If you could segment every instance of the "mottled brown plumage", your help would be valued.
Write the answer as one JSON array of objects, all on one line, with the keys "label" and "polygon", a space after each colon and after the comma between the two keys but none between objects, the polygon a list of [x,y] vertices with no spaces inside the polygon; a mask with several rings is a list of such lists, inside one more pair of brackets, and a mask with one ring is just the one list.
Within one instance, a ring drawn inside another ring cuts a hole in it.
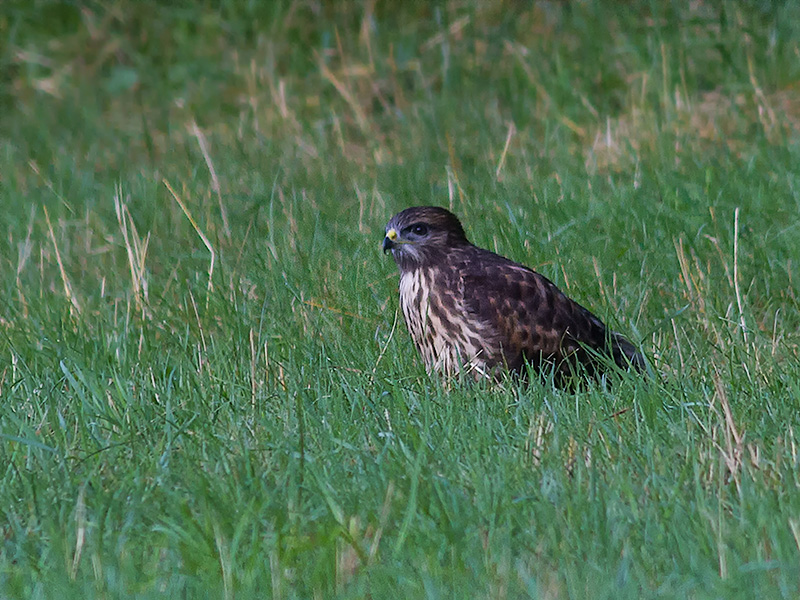
[{"label": "mottled brown plumage", "polygon": [[400,302],[409,332],[428,370],[451,375],[463,370],[472,372],[477,376],[487,375],[496,376],[505,369],[521,373],[526,363],[543,372],[552,369],[560,380],[572,373],[579,364],[590,374],[601,374],[609,364],[644,371],[644,359],[624,337],[611,331],[592,313],[569,298],[545,277],[522,265],[469,243],[457,217],[445,209],[436,207],[412,207],[397,214],[387,223],[383,247],[385,252],[391,252],[400,270]]}]

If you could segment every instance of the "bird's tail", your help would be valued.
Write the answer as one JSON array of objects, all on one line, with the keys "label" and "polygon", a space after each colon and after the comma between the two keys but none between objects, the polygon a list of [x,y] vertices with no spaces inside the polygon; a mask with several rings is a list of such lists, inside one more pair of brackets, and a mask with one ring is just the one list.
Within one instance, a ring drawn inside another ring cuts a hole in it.
[{"label": "bird's tail", "polygon": [[633,344],[620,334],[613,332],[611,335],[611,350],[614,361],[620,368],[625,369],[632,367],[638,372],[643,373],[647,372],[647,365],[644,357],[636,348]]}]

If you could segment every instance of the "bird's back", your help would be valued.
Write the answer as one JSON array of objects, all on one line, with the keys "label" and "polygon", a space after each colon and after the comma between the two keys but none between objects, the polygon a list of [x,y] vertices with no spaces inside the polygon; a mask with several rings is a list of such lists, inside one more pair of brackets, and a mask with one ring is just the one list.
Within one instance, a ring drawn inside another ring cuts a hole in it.
[{"label": "bird's back", "polygon": [[470,245],[451,255],[453,272],[458,273],[463,305],[470,318],[484,324],[492,339],[487,348],[494,361],[502,362],[510,369],[520,371],[527,362],[536,368],[553,368],[561,374],[574,370],[579,364],[592,373],[602,370],[604,360],[611,360],[623,369],[631,365],[638,370],[644,369],[644,360],[632,344],[619,334],[609,331],[602,321],[588,310],[568,297],[544,276],[522,265],[487,250]]}]

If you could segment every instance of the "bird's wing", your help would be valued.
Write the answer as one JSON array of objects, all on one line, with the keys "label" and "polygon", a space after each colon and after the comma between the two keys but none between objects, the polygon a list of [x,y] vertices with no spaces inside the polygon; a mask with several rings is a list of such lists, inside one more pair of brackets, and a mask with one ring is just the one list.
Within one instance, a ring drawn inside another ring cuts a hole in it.
[{"label": "bird's wing", "polygon": [[464,257],[459,266],[463,307],[475,318],[486,324],[486,328],[495,334],[493,352],[502,356],[510,368],[519,368],[524,360],[535,361],[550,359],[558,361],[574,353],[584,356],[586,347],[602,351],[611,344],[606,327],[595,315],[569,298],[545,277],[528,268],[488,251],[476,248]]}]

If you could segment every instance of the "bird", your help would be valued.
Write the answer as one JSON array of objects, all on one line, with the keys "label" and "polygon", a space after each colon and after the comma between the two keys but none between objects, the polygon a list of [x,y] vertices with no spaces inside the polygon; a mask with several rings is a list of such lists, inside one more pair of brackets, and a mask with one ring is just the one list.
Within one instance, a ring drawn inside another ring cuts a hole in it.
[{"label": "bird", "polygon": [[527,376],[528,367],[544,378],[551,372],[553,382],[560,387],[576,379],[601,377],[615,367],[640,373],[646,370],[644,356],[624,336],[611,330],[594,314],[570,298],[546,277],[525,266],[469,242],[459,218],[447,209],[434,206],[413,206],[393,215],[386,226],[382,246],[384,253],[391,253],[399,269],[399,299],[406,326],[428,372],[451,376],[466,373],[477,379],[499,379],[506,373]]}]

